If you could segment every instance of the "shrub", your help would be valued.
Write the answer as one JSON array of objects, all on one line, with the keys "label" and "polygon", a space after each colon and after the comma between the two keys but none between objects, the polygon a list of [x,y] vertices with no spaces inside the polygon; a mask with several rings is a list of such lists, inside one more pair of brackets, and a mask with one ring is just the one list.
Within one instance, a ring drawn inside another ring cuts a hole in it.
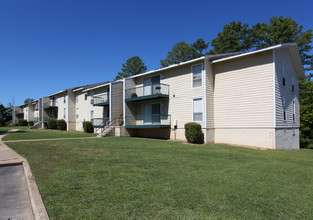
[{"label": "shrub", "polygon": [[201,125],[197,123],[193,122],[188,122],[190,123],[186,123],[184,127],[185,127],[185,136],[188,142],[193,143],[200,144],[204,142],[203,138],[203,134],[201,129]]},{"label": "shrub", "polygon": [[83,121],[83,126],[85,134],[86,133],[94,133],[94,128],[91,122],[89,121],[85,121],[84,123]]},{"label": "shrub", "polygon": [[51,119],[48,119],[47,123],[47,127],[50,129],[57,129],[57,119],[53,118],[49,118]]},{"label": "shrub", "polygon": [[34,125],[34,121],[29,121],[28,124],[29,126],[33,126]]},{"label": "shrub", "polygon": [[60,130],[67,130],[67,125],[65,121],[66,120],[60,119],[62,120],[57,120],[57,129]]},{"label": "shrub", "polygon": [[302,134],[300,134],[300,148],[302,148],[313,149],[313,140],[309,138]]},{"label": "shrub", "polygon": [[21,119],[19,119],[18,122],[18,126],[27,126],[28,124],[27,120]]}]

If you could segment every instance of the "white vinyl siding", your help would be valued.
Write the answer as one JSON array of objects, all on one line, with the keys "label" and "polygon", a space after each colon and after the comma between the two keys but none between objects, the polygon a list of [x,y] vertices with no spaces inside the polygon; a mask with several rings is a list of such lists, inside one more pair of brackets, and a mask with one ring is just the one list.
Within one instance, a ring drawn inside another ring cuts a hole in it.
[{"label": "white vinyl siding", "polygon": [[193,99],[193,121],[196,122],[202,122],[203,120],[203,102],[202,98],[195,98],[197,99]]},{"label": "white vinyl siding", "polygon": [[197,64],[199,65],[193,65],[192,68],[192,86],[193,88],[197,88],[202,87],[203,73],[203,65],[201,64]]},{"label": "white vinyl siding", "polygon": [[272,52],[264,52],[257,55],[252,55],[248,57],[244,57],[214,64],[213,65],[213,70],[215,74],[214,101],[214,120],[215,128],[253,128],[269,128],[274,127],[273,80],[273,57]]},{"label": "white vinyl siding", "polygon": [[[275,82],[276,116],[276,128],[296,127],[300,127],[300,120],[299,113],[300,115],[299,102],[299,82],[293,62],[288,49],[280,49],[275,51]],[[285,98],[286,118],[288,120],[284,120],[284,116],[283,97]],[[283,72],[285,72],[285,87],[283,84]],[[295,121],[292,120],[294,110],[295,112]],[[294,92],[292,92],[293,88],[294,86]],[[293,111],[293,106],[295,108]],[[295,102],[295,105],[292,103]]]}]

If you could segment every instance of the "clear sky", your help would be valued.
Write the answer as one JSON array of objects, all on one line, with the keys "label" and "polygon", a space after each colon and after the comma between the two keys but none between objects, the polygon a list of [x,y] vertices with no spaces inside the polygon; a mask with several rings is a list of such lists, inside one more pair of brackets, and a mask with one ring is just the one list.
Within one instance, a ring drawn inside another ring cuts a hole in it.
[{"label": "clear sky", "polygon": [[63,89],[91,83],[112,80],[121,69],[121,64],[133,56],[140,56],[149,70],[159,68],[161,59],[165,58],[168,52],[174,44],[180,41],[191,43],[200,37],[210,42],[224,26],[234,20],[239,21],[253,25],[259,22],[267,22],[271,16],[279,16],[290,17],[299,23],[304,25],[305,30],[313,28],[313,0],[289,1],[283,0],[245,1],[216,1],[178,0],[137,1],[73,0],[0,0],[0,103],[7,105],[14,97],[15,105],[20,105],[28,97],[36,99],[53,93]]}]

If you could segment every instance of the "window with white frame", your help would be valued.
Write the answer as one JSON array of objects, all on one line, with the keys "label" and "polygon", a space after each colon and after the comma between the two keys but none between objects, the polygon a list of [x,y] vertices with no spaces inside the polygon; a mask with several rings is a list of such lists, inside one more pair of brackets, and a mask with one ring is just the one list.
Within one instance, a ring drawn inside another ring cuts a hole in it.
[{"label": "window with white frame", "polygon": [[78,95],[76,95],[76,104],[77,104],[79,100]]},{"label": "window with white frame", "polygon": [[202,87],[202,75],[203,65],[201,64],[197,65],[192,66],[192,77],[193,83],[192,81],[193,88],[197,88]]},{"label": "window with white frame", "polygon": [[202,98],[195,98],[197,99],[193,99],[193,121],[198,122],[204,121],[203,120],[203,103]]},{"label": "window with white frame", "polygon": [[94,92],[90,92],[90,96],[91,100],[90,99],[91,103],[92,105],[94,102],[94,97],[93,99],[94,95]]},{"label": "window with white frame", "polygon": [[292,77],[292,92],[296,91],[295,90],[294,77]]},{"label": "window with white frame", "polygon": [[285,122],[286,118],[286,101],[284,96],[283,98],[283,119]]},{"label": "window with white frame", "polygon": [[75,111],[76,117],[77,120],[79,117],[79,111],[78,113],[79,109],[77,107],[76,109],[76,113]]},{"label": "window with white frame", "polygon": [[63,98],[63,102],[66,103],[66,94],[64,92]]},{"label": "window with white frame", "polygon": [[296,109],[296,105],[294,100],[293,102],[293,122],[295,122]]},{"label": "window with white frame", "polygon": [[66,108],[64,108],[64,111],[63,118],[66,119]]},{"label": "window with white frame", "polygon": [[282,75],[283,85],[284,87],[286,83],[285,80],[286,82],[285,73],[285,64],[282,64]]}]

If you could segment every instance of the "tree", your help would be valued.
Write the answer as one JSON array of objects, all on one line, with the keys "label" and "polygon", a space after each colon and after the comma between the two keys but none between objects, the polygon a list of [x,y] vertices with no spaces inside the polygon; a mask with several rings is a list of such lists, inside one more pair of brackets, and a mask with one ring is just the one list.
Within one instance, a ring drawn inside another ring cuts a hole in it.
[{"label": "tree", "polygon": [[28,98],[24,100],[24,104],[28,104],[33,102],[35,100],[31,98]]},{"label": "tree", "polygon": [[9,112],[9,108],[6,108],[4,105],[0,104],[0,126],[4,126],[6,122],[10,121],[11,119],[10,113]]},{"label": "tree", "polygon": [[174,64],[187,61],[193,59],[197,57],[197,50],[187,43],[183,41],[176,43],[172,48],[172,50],[168,52],[167,57],[163,60],[160,61],[160,62],[163,68],[164,67]]},{"label": "tree", "polygon": [[147,69],[147,68],[140,57],[138,56],[133,56],[127,60],[125,64],[123,62],[122,67],[122,72],[119,72],[117,76],[116,76],[114,80],[117,80],[142,73],[146,71]]},{"label": "tree", "polygon": [[203,55],[203,51],[207,49],[209,45],[209,43],[207,43],[201,38],[199,38],[196,42],[191,45],[196,51],[198,56],[199,56],[199,57]]},{"label": "tree", "polygon": [[275,16],[269,19],[271,20],[267,23],[258,23],[253,26],[251,36],[254,40],[254,45],[252,46],[256,49],[259,49],[270,46],[279,44],[284,43],[296,42],[302,59],[303,65],[308,66],[312,65],[311,55],[307,54],[311,51],[312,47],[310,44],[312,41],[313,35],[312,30],[303,31],[303,25],[298,25],[298,23],[290,18],[283,18],[283,16],[277,17]]},{"label": "tree", "polygon": [[224,26],[223,31],[218,33],[218,36],[214,39],[212,40],[211,44],[213,48],[207,53],[210,54],[218,54],[225,53],[242,51],[246,51],[250,50],[253,43],[253,42],[250,35],[252,31],[248,28],[249,24],[244,24],[243,25],[241,21],[235,22],[237,21],[232,21],[231,23]]},{"label": "tree", "polygon": [[301,80],[299,84],[300,86],[300,106],[301,104],[300,113],[300,125],[301,147],[313,147],[313,82],[310,77],[306,77],[308,78]]}]

